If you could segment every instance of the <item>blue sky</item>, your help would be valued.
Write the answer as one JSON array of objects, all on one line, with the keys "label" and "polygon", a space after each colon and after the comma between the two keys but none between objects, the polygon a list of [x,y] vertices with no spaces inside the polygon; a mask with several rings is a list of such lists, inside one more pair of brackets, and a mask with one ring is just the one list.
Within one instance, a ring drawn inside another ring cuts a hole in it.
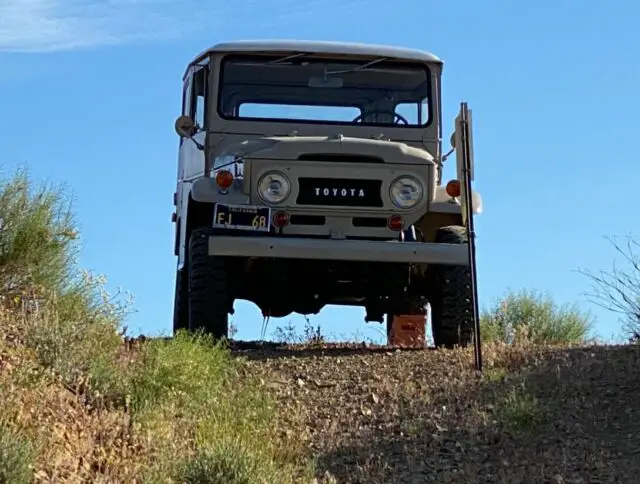
[{"label": "blue sky", "polygon": [[[550,291],[560,303],[582,302],[599,319],[595,330],[606,339],[621,331],[616,316],[584,303],[588,282],[576,269],[607,269],[616,255],[604,236],[624,236],[637,230],[639,164],[636,158],[640,73],[639,36],[635,33],[640,6],[628,0],[610,2],[551,0],[538,2],[490,1],[437,2],[413,0],[398,2],[333,0],[297,2],[287,0],[219,2],[147,0],[0,0],[0,131],[2,135],[0,166],[4,174],[26,163],[35,178],[65,184],[75,197],[75,210],[82,233],[82,266],[107,276],[111,288],[122,287],[135,295],[136,313],[127,321],[131,330],[150,334],[170,331],[176,259],[173,255],[172,195],[175,185],[178,140],[172,125],[179,113],[183,67],[198,52],[219,41],[249,38],[293,38],[384,43],[429,50],[444,59],[444,116],[448,137],[461,99],[473,109],[477,188],[482,194],[486,212],[477,217],[478,274],[481,305],[489,304],[508,289],[535,288]],[[381,325],[364,323],[364,310],[327,308],[309,320],[335,337],[380,337]],[[234,317],[241,339],[259,338],[262,319],[256,307],[240,302]],[[304,318],[294,316],[270,322],[268,334],[290,320],[302,329]]]}]

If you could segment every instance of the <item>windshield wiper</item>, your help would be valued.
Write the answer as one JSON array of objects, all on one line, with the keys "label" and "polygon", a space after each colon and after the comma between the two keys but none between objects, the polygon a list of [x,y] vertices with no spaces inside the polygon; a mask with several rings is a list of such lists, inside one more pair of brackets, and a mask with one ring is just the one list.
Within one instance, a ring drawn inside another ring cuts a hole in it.
[{"label": "windshield wiper", "polygon": [[326,75],[343,74],[360,71],[378,63],[382,62],[388,59],[383,57],[369,62],[357,67],[349,69],[336,71],[326,71],[325,73]]},{"label": "windshield wiper", "polygon": [[[343,74],[360,71],[378,63],[383,62],[389,58],[384,57],[382,58],[375,59],[360,66],[348,69],[332,71],[325,71],[325,75]],[[301,57],[307,56],[312,54],[304,52],[306,53],[298,53],[287,56],[266,62],[265,65],[269,65],[278,64]]]},{"label": "windshield wiper", "polygon": [[265,64],[267,65],[272,64],[276,64],[288,61],[289,60],[301,57],[309,54],[306,53],[298,53],[270,61]]}]

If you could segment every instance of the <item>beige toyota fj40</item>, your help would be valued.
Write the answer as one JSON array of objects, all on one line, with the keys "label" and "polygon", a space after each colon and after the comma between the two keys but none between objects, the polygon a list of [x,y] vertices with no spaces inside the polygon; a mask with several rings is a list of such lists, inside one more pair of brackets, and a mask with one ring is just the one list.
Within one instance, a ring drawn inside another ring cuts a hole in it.
[{"label": "beige toyota fj40", "polygon": [[[482,210],[478,193],[465,197],[461,157],[468,156],[469,175],[473,175],[472,153],[463,156],[457,149],[457,179],[443,181],[441,86],[442,60],[422,51],[375,45],[296,41],[240,41],[219,44],[201,53],[189,65],[184,76],[182,115],[174,124],[180,139],[177,190],[174,196],[175,253],[178,257],[173,329],[204,330],[219,338],[228,334],[228,318],[236,298],[254,302],[266,316],[281,317],[291,313],[316,314],[327,304],[365,307],[367,321],[390,322],[394,315],[424,314],[427,302],[431,306],[432,332],[436,346],[469,345],[473,332],[470,260],[467,242],[465,200],[470,199],[474,214]],[[459,142],[459,115],[451,144]]]}]

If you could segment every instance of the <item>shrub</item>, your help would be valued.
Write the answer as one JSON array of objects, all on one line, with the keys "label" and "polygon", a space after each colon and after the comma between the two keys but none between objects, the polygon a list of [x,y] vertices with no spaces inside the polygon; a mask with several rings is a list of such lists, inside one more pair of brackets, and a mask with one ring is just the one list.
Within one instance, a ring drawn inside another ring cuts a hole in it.
[{"label": "shrub", "polygon": [[0,292],[3,296],[20,294],[29,289],[40,288],[47,290],[59,290],[66,286],[73,278],[71,273],[77,252],[75,242],[77,235],[67,201],[61,188],[44,185],[34,188],[25,170],[21,170],[8,180],[0,182]]},{"label": "shrub", "polygon": [[103,403],[123,403],[126,392],[119,357],[122,352],[122,341],[118,331],[120,316],[117,309],[106,299],[102,302],[94,301],[94,294],[104,292],[103,281],[86,275],[83,281],[58,297],[52,295],[52,301],[36,314],[23,319],[22,328],[25,345],[33,349],[38,362],[43,366],[52,369],[62,380],[64,384],[75,392],[84,394],[91,400],[99,400]]},{"label": "shrub", "polygon": [[[33,406],[27,414],[0,420],[0,482],[30,482],[35,470],[48,475],[73,474],[72,481],[93,482],[108,477],[115,482],[131,482],[144,476],[143,482],[169,482],[172,477],[179,482],[285,482],[308,473],[296,446],[275,434],[275,407],[262,390],[259,382],[244,375],[243,366],[222,344],[214,344],[209,336],[180,333],[171,340],[151,340],[132,345],[123,345],[120,328],[131,301],[106,293],[104,279],[78,270],[75,265],[77,250],[77,233],[64,196],[58,188],[45,186],[34,188],[23,170],[9,180],[0,184],[0,298],[6,308],[0,308],[0,355],[11,349],[11,354],[28,362],[38,370],[27,374],[31,386],[17,386],[20,365],[2,376],[8,384],[2,388],[17,402],[29,402]],[[80,419],[69,425],[62,403],[69,396],[72,391],[70,412]],[[85,462],[74,470],[57,468],[75,459]],[[31,373],[48,375],[40,381],[31,377]],[[25,434],[15,430],[24,424]],[[30,439],[39,444],[36,450]]]},{"label": "shrub", "polygon": [[619,315],[623,324],[623,330],[631,342],[640,343],[640,242],[629,236],[624,246],[612,238],[608,239],[622,260],[622,267],[615,260],[610,271],[601,270],[595,273],[584,270],[578,271],[590,279],[591,289],[587,295],[592,303]]},{"label": "shrub", "polygon": [[35,449],[31,442],[26,438],[9,423],[0,420],[0,483],[15,484],[28,484],[32,481],[33,473],[33,467],[35,459]]},{"label": "shrub", "polygon": [[522,291],[517,293],[508,293],[505,298],[497,302],[490,308],[483,311],[481,315],[481,331],[482,339],[486,341],[499,341],[510,343],[519,335],[524,336],[528,342],[535,344],[556,343],[568,344],[585,342],[592,325],[590,314],[581,311],[577,306],[558,306],[550,296],[534,291]]},{"label": "shrub", "polygon": [[11,178],[0,183],[0,295],[12,308],[19,323],[12,329],[19,332],[19,339],[34,351],[38,362],[44,367],[52,369],[68,387],[92,397],[98,395],[103,399],[124,399],[121,377],[113,366],[122,346],[117,330],[129,307],[129,300],[123,302],[120,294],[113,297],[106,292],[104,279],[78,270],[75,264],[78,251],[77,232],[70,209],[70,203],[62,188],[44,184],[38,187],[34,186],[25,170],[20,170]]}]

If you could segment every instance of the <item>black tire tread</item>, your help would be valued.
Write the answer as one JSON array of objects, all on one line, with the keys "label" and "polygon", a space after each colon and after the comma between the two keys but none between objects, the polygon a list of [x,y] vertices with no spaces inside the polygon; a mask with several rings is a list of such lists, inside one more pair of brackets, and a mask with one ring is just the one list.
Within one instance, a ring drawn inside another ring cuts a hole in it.
[{"label": "black tire tread", "polygon": [[[430,301],[432,316],[432,332],[436,347],[452,348],[457,345],[465,348],[472,343],[474,330],[473,325],[472,310],[471,273],[468,266],[446,266],[434,266],[432,293]],[[439,228],[436,234],[435,242],[439,243],[462,244],[468,244],[466,229],[460,226],[448,226]]]},{"label": "black tire tread", "polygon": [[188,281],[186,280],[187,276],[185,275],[186,269],[176,271],[174,303],[173,328],[174,336],[177,331],[184,329],[188,329],[189,325],[188,300],[187,301],[188,293]]},{"label": "black tire tread", "polygon": [[225,258],[209,256],[208,251],[208,239],[211,234],[211,228],[199,228],[192,231],[189,243],[189,330],[194,331],[203,331],[218,339],[228,337],[228,298],[227,265]]}]

